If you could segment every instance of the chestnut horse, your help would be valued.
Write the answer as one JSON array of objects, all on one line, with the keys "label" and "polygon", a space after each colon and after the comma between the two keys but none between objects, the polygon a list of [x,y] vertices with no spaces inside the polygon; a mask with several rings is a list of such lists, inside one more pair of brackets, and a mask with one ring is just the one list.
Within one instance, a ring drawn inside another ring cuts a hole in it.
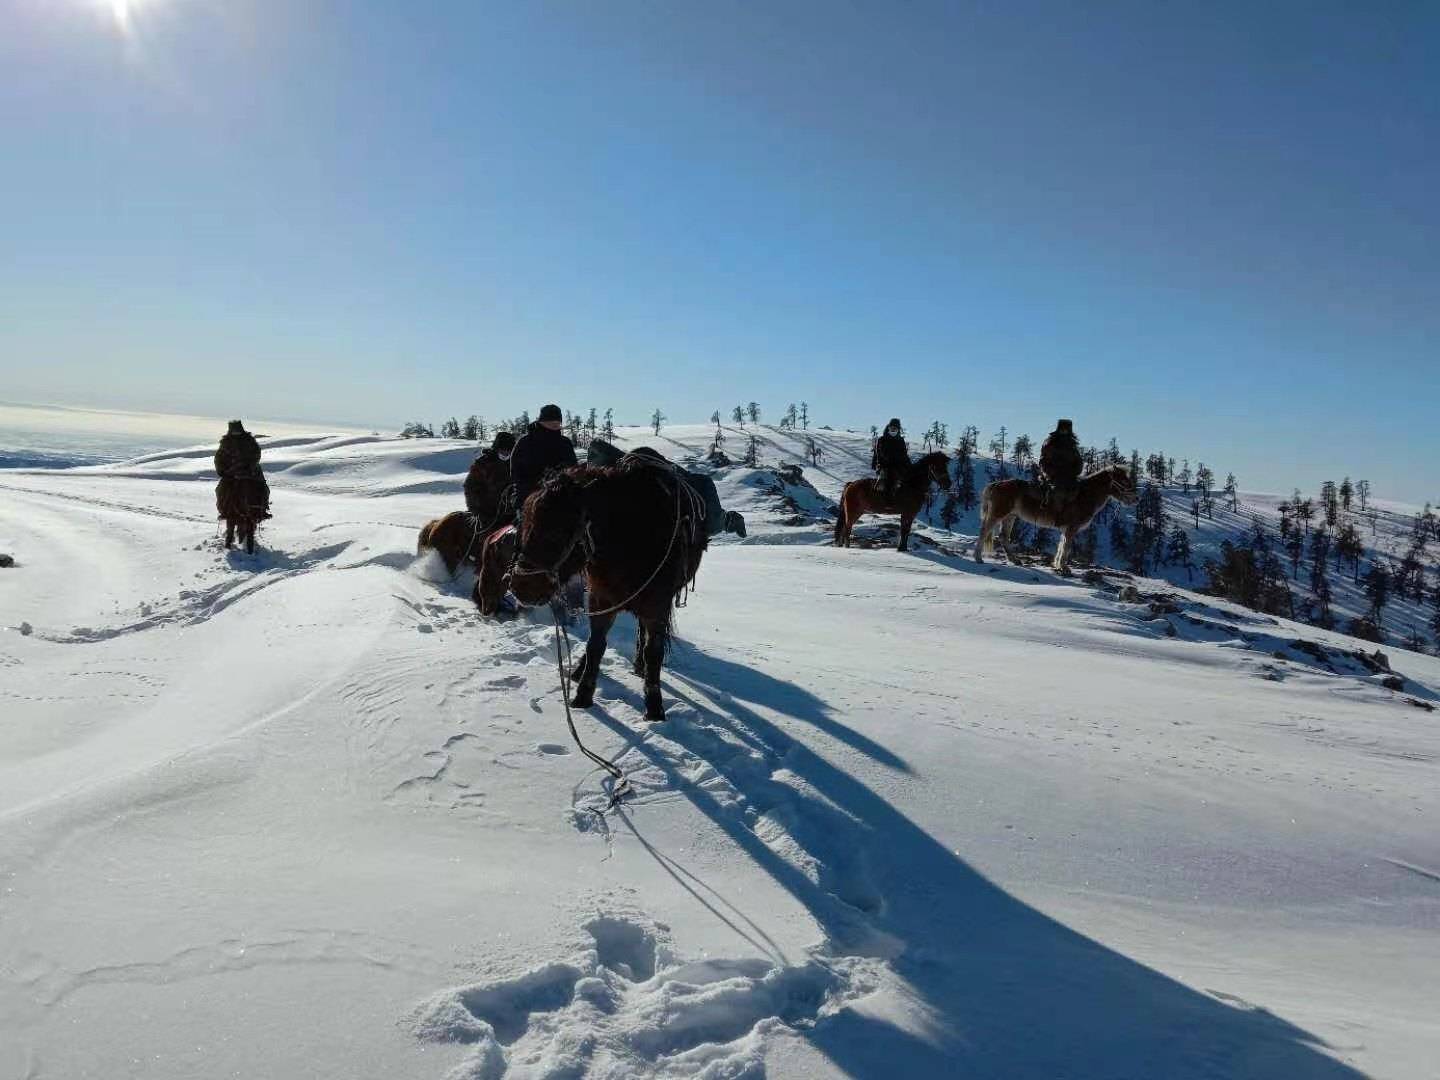
[{"label": "chestnut horse", "polygon": [[1139,499],[1134,478],[1126,465],[1115,465],[1100,470],[1081,479],[1073,492],[1064,494],[1051,491],[1047,500],[1041,485],[1021,479],[1008,479],[987,484],[982,495],[982,520],[975,553],[976,562],[984,562],[983,554],[991,545],[998,526],[1000,543],[1009,562],[1015,561],[1008,547],[1008,535],[1014,518],[1018,517],[1035,525],[1063,530],[1052,568],[1068,576],[1070,551],[1075,535],[1088,525],[1112,497],[1129,506]]},{"label": "chestnut horse", "polygon": [[480,521],[476,516],[465,511],[454,511],[428,522],[420,528],[416,555],[421,555],[428,549],[438,550],[449,572],[453,576],[462,563],[478,563],[483,538]]},{"label": "chestnut horse", "polygon": [[923,504],[932,483],[943,489],[949,485],[948,457],[945,453],[937,451],[925,455],[910,465],[891,499],[887,501],[877,480],[868,477],[846,483],[840,502],[834,536],[836,546],[849,547],[854,526],[865,513],[898,514],[901,518],[900,536],[897,550],[906,552],[913,521]]},{"label": "chestnut horse", "polygon": [[637,637],[637,664],[644,680],[645,719],[656,723],[665,719],[660,689],[661,670],[673,629],[673,612],[680,594],[692,584],[708,544],[704,507],[668,464],[633,458],[617,466],[574,466],[550,477],[525,503],[519,556],[510,574],[510,586],[521,603],[540,604],[555,596],[569,576],[583,566],[589,591],[589,641],[574,676],[577,682],[572,706],[591,707],[610,628],[621,610],[634,613],[640,628]]}]

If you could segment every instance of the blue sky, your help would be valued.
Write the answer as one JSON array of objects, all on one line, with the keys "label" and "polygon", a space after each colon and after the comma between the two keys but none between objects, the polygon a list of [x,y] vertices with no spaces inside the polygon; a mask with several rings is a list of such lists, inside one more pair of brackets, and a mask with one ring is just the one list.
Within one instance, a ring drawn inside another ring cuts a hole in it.
[{"label": "blue sky", "polygon": [[0,348],[6,399],[395,425],[410,416],[511,415],[549,400],[638,420],[658,406],[678,422],[754,398],[774,418],[790,400],[809,399],[818,422],[864,427],[897,413],[916,431],[934,420],[1042,434],[1057,415],[1072,415],[1083,438],[1205,460],[1251,487],[1283,489],[1349,473],[1396,498],[1440,498],[1440,8],[1432,4],[773,4],[347,3],[226,0],[6,0],[1,43]]}]

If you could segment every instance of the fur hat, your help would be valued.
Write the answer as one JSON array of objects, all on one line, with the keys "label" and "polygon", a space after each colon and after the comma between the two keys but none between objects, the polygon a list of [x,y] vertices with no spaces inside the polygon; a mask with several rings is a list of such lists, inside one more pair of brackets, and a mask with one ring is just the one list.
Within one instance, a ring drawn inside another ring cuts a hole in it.
[{"label": "fur hat", "polygon": [[901,422],[898,418],[892,418],[886,426],[887,431],[893,428],[898,431],[903,429]]},{"label": "fur hat", "polygon": [[1073,422],[1069,419],[1062,418],[1057,420],[1056,428],[1056,432],[1069,433],[1073,434]]},{"label": "fur hat", "polygon": [[563,422],[563,415],[559,406],[554,404],[548,404],[541,408],[538,417],[538,422]]},{"label": "fur hat", "polygon": [[512,432],[503,430],[496,434],[492,442],[492,448],[499,452],[512,451],[516,443],[516,437]]},{"label": "fur hat", "polygon": [[228,433],[240,433],[244,431],[242,420],[235,419],[229,421],[228,428]]}]

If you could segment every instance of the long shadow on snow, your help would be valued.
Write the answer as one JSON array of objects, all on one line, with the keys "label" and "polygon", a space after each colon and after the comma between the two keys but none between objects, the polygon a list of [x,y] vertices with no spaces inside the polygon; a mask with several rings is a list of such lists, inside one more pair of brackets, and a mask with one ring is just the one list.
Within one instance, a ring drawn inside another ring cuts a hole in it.
[{"label": "long shadow on snow", "polygon": [[[796,720],[813,725],[833,738],[887,766],[908,774],[913,772],[909,764],[889,749],[833,718],[825,702],[809,691],[793,683],[775,678],[754,668],[711,655],[688,643],[675,642],[665,668],[666,676],[693,684],[719,699],[737,699],[736,709],[740,709],[739,701],[761,704]],[[611,654],[633,657],[635,652],[633,622],[619,619],[607,637]],[[621,685],[613,679],[607,681],[607,690],[622,691]]]},{"label": "long shadow on snow", "polygon": [[[915,1025],[923,1035],[848,1009],[821,1020],[806,1033],[811,1042],[851,1076],[1212,1079],[1216,1077],[1350,1079],[1362,1075],[1320,1051],[1321,1040],[1263,1009],[1241,1010],[1199,993],[1064,926],[996,886],[856,778],[831,764],[731,696],[720,709],[672,689],[685,704],[657,734],[710,765],[743,799],[723,802],[704,786],[687,782],[681,757],[596,708],[593,715],[653,766],[813,915],[825,933],[828,955],[883,955],[919,998]],[[767,845],[753,828],[760,819],[776,819],[819,866],[815,881]],[[813,796],[775,776],[786,769],[816,791]],[[623,811],[630,827],[640,834],[634,811]],[[620,687],[620,696],[641,707],[633,692]]]}]

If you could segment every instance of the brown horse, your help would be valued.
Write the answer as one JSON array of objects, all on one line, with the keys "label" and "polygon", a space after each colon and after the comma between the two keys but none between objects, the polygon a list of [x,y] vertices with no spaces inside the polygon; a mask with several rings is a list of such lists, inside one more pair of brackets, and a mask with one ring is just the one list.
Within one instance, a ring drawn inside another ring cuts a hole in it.
[{"label": "brown horse", "polygon": [[417,547],[417,555],[421,555],[428,549],[434,549],[440,553],[449,573],[453,576],[462,563],[478,564],[483,536],[480,527],[482,523],[473,515],[464,511],[453,511],[440,518],[432,520],[421,527]]},{"label": "brown horse", "polygon": [[477,575],[472,597],[482,615],[493,616],[499,611],[505,592],[505,576],[513,563],[518,540],[518,531],[513,524],[508,523],[484,536],[480,543]]},{"label": "brown horse", "polygon": [[1052,491],[1047,501],[1042,487],[1029,481],[1014,479],[992,482],[983,490],[981,529],[976,545],[975,560],[984,563],[983,554],[989,547],[998,526],[1001,545],[1009,561],[1015,562],[1008,547],[1009,531],[1016,516],[1038,526],[1063,530],[1052,567],[1068,576],[1070,548],[1077,533],[1087,526],[1112,497],[1127,505],[1134,504],[1138,497],[1135,481],[1127,465],[1116,465],[1098,471],[1081,479],[1072,493],[1062,495]]},{"label": "brown horse", "polygon": [[657,722],[665,719],[659,681],[673,626],[673,612],[679,595],[693,582],[708,542],[705,527],[705,510],[669,466],[651,463],[642,458],[611,467],[575,466],[553,476],[525,502],[519,557],[510,575],[511,588],[523,603],[539,604],[554,596],[571,574],[583,566],[589,590],[590,636],[584,656],[575,673],[577,684],[572,704],[578,708],[592,705],[608,633],[619,611],[631,611],[639,624],[637,664],[643,677],[646,719]]},{"label": "brown horse", "polygon": [[949,484],[948,458],[945,453],[937,451],[926,455],[911,464],[891,500],[887,501],[878,482],[872,478],[854,480],[845,485],[840,502],[834,536],[836,546],[849,547],[854,526],[865,513],[899,514],[901,523],[898,551],[906,551],[913,522],[933,484],[943,489]]},{"label": "brown horse", "polygon": [[225,545],[228,550],[238,541],[249,555],[254,553],[256,531],[260,522],[270,517],[267,502],[267,489],[262,479],[241,476],[222,478],[216,488],[218,516],[226,521]]}]

